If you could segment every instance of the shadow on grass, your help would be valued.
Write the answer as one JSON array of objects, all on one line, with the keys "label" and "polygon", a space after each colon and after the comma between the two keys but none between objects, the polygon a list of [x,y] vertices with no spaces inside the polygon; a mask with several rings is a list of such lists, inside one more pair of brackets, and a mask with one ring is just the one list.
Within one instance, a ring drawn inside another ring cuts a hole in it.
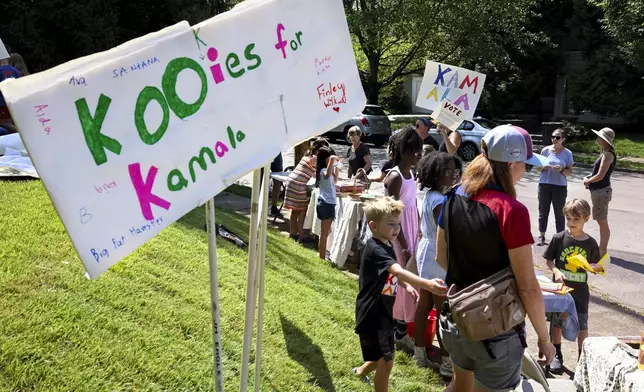
[{"label": "shadow on grass", "polygon": [[307,335],[289,320],[280,313],[280,318],[285,341],[289,357],[296,361],[311,373],[313,377],[310,381],[313,385],[317,385],[324,390],[330,392],[334,392],[335,390],[328,367],[324,359],[322,351],[319,346],[315,345]]}]

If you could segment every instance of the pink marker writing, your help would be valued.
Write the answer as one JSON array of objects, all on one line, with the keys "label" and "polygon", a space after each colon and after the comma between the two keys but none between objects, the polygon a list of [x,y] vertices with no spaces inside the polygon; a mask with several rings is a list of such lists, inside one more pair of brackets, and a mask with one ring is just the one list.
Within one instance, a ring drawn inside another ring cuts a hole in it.
[{"label": "pink marker writing", "polygon": [[142,212],[143,215],[146,220],[153,220],[154,216],[152,212],[151,204],[154,204],[166,210],[170,207],[171,203],[151,193],[158,170],[155,166],[151,166],[144,183],[140,167],[140,163],[129,164],[128,168],[132,184],[137,194]]}]

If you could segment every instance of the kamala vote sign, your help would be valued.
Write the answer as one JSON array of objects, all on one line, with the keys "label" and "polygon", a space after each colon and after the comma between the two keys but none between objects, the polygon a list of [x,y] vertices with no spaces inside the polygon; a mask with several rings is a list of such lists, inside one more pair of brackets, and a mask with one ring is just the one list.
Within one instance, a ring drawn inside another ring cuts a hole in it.
[{"label": "kamala vote sign", "polygon": [[480,73],[462,68],[432,61],[428,61],[426,67],[416,105],[423,108],[431,110],[437,110],[443,101],[447,101],[462,110],[464,119],[472,119],[479,101],[484,85],[486,76]]},{"label": "kamala vote sign", "polygon": [[0,84],[1,89],[28,151],[90,277],[96,277],[189,211],[203,203],[246,172],[270,162],[282,149],[337,126],[362,109],[366,102],[355,61],[342,1],[272,0],[251,0],[232,10],[192,27],[184,22],[101,53],[72,61],[42,73]]}]

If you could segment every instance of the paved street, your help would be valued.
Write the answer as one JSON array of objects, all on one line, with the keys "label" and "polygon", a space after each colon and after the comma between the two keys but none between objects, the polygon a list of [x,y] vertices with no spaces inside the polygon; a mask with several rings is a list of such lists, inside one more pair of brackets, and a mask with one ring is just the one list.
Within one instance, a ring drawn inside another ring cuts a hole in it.
[{"label": "paved street", "polygon": [[[612,233],[609,247],[612,263],[606,276],[590,276],[589,284],[612,300],[639,312],[644,313],[644,240],[642,233],[644,226],[644,175],[619,172],[614,172],[612,177],[613,199],[610,205],[609,218]],[[538,173],[531,173],[517,185],[518,199],[529,208],[532,221],[533,233],[538,236],[538,204],[537,197]],[[576,167],[569,181],[568,198],[583,198],[590,201],[589,192],[583,187],[582,178],[590,173],[590,169]],[[599,227],[592,219],[584,229],[599,242]],[[551,212],[547,234],[547,239],[555,232],[554,219]],[[536,258],[546,249],[534,246],[535,262],[542,262],[542,258]]]}]

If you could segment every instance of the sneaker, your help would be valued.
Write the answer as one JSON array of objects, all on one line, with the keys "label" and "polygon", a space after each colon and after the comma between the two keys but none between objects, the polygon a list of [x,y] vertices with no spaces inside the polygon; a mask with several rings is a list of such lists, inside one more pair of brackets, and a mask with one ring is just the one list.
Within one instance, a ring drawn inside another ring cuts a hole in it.
[{"label": "sneaker", "polygon": [[545,236],[539,236],[537,240],[537,246],[542,246],[546,245],[546,243]]},{"label": "sneaker", "polygon": [[295,234],[289,234],[289,236],[292,240],[300,242],[299,241],[299,235],[297,234],[293,235]]},{"label": "sneaker", "polygon": [[428,357],[427,352],[425,347],[421,347],[415,346],[414,349],[414,359],[418,367],[425,368],[431,368],[437,370],[440,368],[441,364],[434,361]]},{"label": "sneaker", "polygon": [[442,363],[440,366],[439,373],[444,377],[449,379],[453,378],[453,370],[452,361],[450,357],[447,357],[443,356],[442,359]]},{"label": "sneaker", "polygon": [[370,378],[367,376],[362,376],[358,375],[358,368],[353,368],[352,370],[353,374],[361,378],[361,381],[367,384],[371,383],[370,382]]},{"label": "sneaker", "polygon": [[415,345],[414,341],[409,335],[405,335],[403,338],[399,339],[394,338],[394,342],[397,348],[400,350],[409,354],[413,354]]},{"label": "sneaker", "polygon": [[562,374],[563,372],[563,356],[558,354],[556,354],[552,362],[549,366],[549,371],[554,374]]}]

